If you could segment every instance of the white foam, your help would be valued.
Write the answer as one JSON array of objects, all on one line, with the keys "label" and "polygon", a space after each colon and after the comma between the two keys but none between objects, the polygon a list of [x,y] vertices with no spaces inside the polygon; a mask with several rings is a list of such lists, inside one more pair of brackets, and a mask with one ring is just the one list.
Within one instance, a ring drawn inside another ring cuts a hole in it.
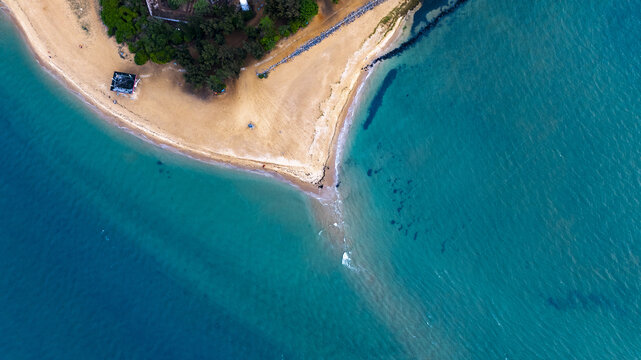
[{"label": "white foam", "polygon": [[357,271],[358,269],[354,266],[351,258],[350,255],[351,252],[347,252],[347,251],[343,253],[342,260],[342,265],[350,269],[351,270]]}]

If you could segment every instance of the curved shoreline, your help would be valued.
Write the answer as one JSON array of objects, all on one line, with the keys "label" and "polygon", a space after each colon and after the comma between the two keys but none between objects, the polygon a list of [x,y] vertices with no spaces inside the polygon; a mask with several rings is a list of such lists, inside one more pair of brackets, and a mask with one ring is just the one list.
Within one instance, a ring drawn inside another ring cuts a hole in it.
[{"label": "curved shoreline", "polygon": [[[266,161],[259,159],[209,151],[186,145],[177,138],[173,138],[144,125],[145,121],[127,108],[121,105],[122,109],[130,113],[116,111],[113,106],[105,106],[104,101],[96,100],[89,91],[76,81],[53,61],[46,58],[46,49],[27,15],[23,11],[19,17],[5,2],[3,10],[14,23],[39,64],[106,119],[136,136],[157,146],[163,147],[203,162],[246,170],[255,173],[272,177],[289,183],[318,199],[328,199],[336,197],[334,192],[329,190],[335,184],[336,155],[341,133],[349,131],[349,126],[345,126],[345,119],[353,102],[357,91],[362,85],[366,74],[361,73],[356,76],[352,73],[346,73],[354,62],[353,56],[350,57],[340,78],[343,86],[348,90],[348,94],[334,99],[335,94],[330,90],[330,97],[322,102],[334,101],[334,108],[340,107],[337,119],[324,119],[330,130],[330,145],[325,155],[317,154],[324,158],[321,179],[315,182],[300,175],[305,172],[304,165],[292,160],[287,164]],[[400,18],[383,37],[378,39],[374,36],[365,39],[358,51],[367,53],[362,55],[359,64],[385,51],[401,33],[403,18]],[[347,85],[343,83],[351,78]],[[14,2],[16,6],[22,10],[18,4]],[[369,44],[374,41],[374,45]]]}]

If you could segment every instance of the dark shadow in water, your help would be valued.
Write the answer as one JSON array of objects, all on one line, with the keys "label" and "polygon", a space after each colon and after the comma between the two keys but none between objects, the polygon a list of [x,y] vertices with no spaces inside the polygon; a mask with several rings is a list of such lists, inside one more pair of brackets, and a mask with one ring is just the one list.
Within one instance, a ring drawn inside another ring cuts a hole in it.
[{"label": "dark shadow in water", "polygon": [[606,295],[594,292],[586,292],[575,290],[569,290],[565,296],[549,297],[545,300],[545,304],[559,311],[569,311],[579,309],[587,311],[606,311],[618,316],[623,317],[627,316],[625,309],[617,304],[608,297]]},{"label": "dark shadow in water", "polygon": [[363,124],[363,129],[366,131],[371,124],[378,110],[382,104],[383,99],[385,94],[387,90],[391,85],[397,76],[398,70],[395,68],[390,71],[385,77],[381,86],[372,101],[369,107],[368,111],[368,115],[365,122]]},{"label": "dark shadow in water", "polygon": [[373,67],[376,63],[393,58],[401,54],[405,51],[410,48],[421,38],[426,35],[437,26],[440,21],[448,15],[453,13],[461,6],[465,4],[468,0],[457,0],[452,6],[444,10],[427,24],[424,28],[419,31],[411,38],[400,45],[396,48],[372,61],[370,64],[363,68],[363,70],[368,70]]}]

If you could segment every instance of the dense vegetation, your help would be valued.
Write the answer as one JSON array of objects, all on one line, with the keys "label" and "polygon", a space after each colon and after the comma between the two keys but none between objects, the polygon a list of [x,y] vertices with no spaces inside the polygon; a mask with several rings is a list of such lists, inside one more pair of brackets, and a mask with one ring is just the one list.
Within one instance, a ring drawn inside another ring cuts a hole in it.
[{"label": "dense vegetation", "polygon": [[[130,51],[135,54],[134,60],[136,64],[142,65],[149,61],[162,64],[175,60],[185,69],[185,81],[196,89],[208,88],[215,92],[220,92],[224,90],[228,81],[238,77],[239,72],[249,56],[259,59],[268,51],[272,49],[281,38],[289,36],[308,23],[319,12],[315,0],[267,0],[265,15],[260,20],[257,26],[251,26],[246,23],[256,15],[252,12],[240,12],[237,7],[220,1],[213,5],[207,0],[196,0],[194,4],[194,14],[187,23],[169,23],[149,16],[145,0],[101,0],[101,17],[107,27],[110,36],[115,36],[117,43],[127,43]],[[170,7],[177,8],[190,0],[167,0]]]}]

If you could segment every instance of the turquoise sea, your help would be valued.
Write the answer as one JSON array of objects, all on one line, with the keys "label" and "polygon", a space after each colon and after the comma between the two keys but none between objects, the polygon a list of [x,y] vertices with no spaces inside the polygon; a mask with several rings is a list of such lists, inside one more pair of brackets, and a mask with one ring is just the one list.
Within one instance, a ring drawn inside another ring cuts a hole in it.
[{"label": "turquoise sea", "polygon": [[0,359],[641,359],[641,31],[641,3],[633,0],[543,0],[537,1],[469,0],[428,32],[420,32],[437,12],[428,10],[446,1],[425,1],[406,37],[418,36],[414,44],[374,67],[358,101],[340,165],[339,208],[345,239],[328,238],[324,215],[316,212],[315,200],[285,184],[253,174],[203,164],[146,143],[107,122],[38,66],[6,16],[0,16],[0,305]]}]

